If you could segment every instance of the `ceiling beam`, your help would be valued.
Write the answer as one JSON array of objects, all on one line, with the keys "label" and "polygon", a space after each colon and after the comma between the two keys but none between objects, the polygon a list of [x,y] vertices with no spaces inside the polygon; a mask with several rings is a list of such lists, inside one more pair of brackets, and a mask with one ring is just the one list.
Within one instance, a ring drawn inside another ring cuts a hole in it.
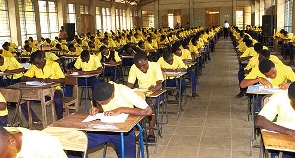
[{"label": "ceiling beam", "polygon": [[138,1],[137,6],[141,6],[154,2],[156,0],[139,0],[139,3]]}]

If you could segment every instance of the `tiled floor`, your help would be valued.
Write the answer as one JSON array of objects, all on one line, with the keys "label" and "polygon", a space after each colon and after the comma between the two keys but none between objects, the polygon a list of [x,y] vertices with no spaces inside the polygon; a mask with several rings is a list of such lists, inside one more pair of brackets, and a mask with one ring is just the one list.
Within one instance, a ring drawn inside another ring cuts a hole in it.
[{"label": "tiled floor", "polygon": [[[216,45],[215,52],[211,52],[212,62],[208,63],[204,69],[197,88],[201,99],[196,100],[189,98],[186,104],[183,105],[184,111],[180,113],[178,120],[175,114],[169,114],[169,122],[163,126],[163,138],[159,138],[159,144],[155,153],[155,146],[150,146],[149,151],[150,158],[242,158],[251,157],[249,153],[250,147],[250,122],[247,121],[247,101],[246,97],[238,99],[234,97],[239,91],[237,78],[238,66],[237,58],[229,39],[225,39],[221,38]],[[88,158],[101,158],[102,146],[89,152]],[[112,147],[108,147],[107,154],[107,158],[113,158],[117,157]],[[253,157],[258,157],[259,153],[259,149],[253,148]],[[169,105],[169,112],[176,109],[176,105]]]}]

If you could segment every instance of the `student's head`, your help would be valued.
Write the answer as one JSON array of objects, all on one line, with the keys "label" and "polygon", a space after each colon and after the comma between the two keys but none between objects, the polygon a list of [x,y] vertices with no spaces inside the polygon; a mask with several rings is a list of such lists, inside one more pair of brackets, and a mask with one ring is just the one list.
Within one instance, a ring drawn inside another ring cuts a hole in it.
[{"label": "student's head", "polygon": [[0,66],[3,66],[4,62],[4,57],[0,55]]},{"label": "student's head", "polygon": [[81,53],[80,57],[83,63],[84,62],[88,62],[90,58],[90,54],[88,50],[83,50]]},{"label": "student's head", "polygon": [[292,82],[289,87],[288,90],[288,96],[291,102],[290,103],[292,106],[294,110],[295,108],[295,82]]},{"label": "student's head", "polygon": [[135,54],[135,55],[133,59],[134,63],[138,69],[142,71],[144,73],[146,73],[149,67],[148,62],[148,60],[145,54],[143,53],[139,53]]},{"label": "student's head", "polygon": [[60,50],[61,50],[61,45],[60,44],[56,44],[55,47]]},{"label": "student's head", "polygon": [[109,51],[107,47],[103,45],[103,46],[100,47],[100,51],[102,54],[107,56],[109,53]]},{"label": "student's head", "polygon": [[183,41],[182,43],[182,47],[185,49],[186,49],[190,48],[188,46],[188,42],[187,41]]},{"label": "student's head", "polygon": [[15,139],[5,128],[0,126],[0,157],[3,158],[11,158],[16,157],[18,151],[17,147],[17,143]]},{"label": "student's head", "polygon": [[249,39],[249,41],[248,39],[245,43],[247,47],[251,47],[253,43],[253,41]]},{"label": "student's head", "polygon": [[27,52],[31,52],[32,50],[32,49],[27,43],[24,47],[24,48]]},{"label": "student's head", "polygon": [[178,56],[181,56],[182,54],[182,53],[180,49],[177,44],[173,44],[171,48],[171,52]]},{"label": "student's head", "polygon": [[107,45],[109,44],[108,37],[106,37],[102,40],[102,44],[103,42],[106,46]]},{"label": "student's head", "polygon": [[30,57],[30,60],[32,63],[34,65],[38,68],[43,69],[46,63],[45,58],[44,60],[44,56],[41,50],[36,50],[38,51],[33,52]]},{"label": "student's head", "polygon": [[92,41],[90,41],[89,40],[88,45],[90,48],[95,48],[95,46]]},{"label": "student's head", "polygon": [[107,82],[101,82],[99,83],[95,86],[95,88],[93,94],[93,98],[98,104],[103,105],[108,104],[114,96],[114,85]]},{"label": "student's head", "polygon": [[149,35],[149,37],[147,37],[147,41],[150,43],[152,43],[152,39]]},{"label": "student's head", "polygon": [[173,63],[173,57],[172,53],[166,50],[163,52],[163,58],[168,64],[172,65]]},{"label": "student's head", "polygon": [[259,43],[255,43],[254,46],[254,50],[258,53],[263,49],[263,45],[262,44],[258,42]]},{"label": "student's head", "polygon": [[8,44],[4,43],[2,46],[3,49],[7,51],[9,50],[9,48]]},{"label": "student's head", "polygon": [[138,42],[138,46],[142,49],[145,49],[145,46],[143,41],[142,40]]},{"label": "student's head", "polygon": [[69,51],[74,52],[76,51],[76,48],[73,43],[69,44],[68,47]]},{"label": "student's head", "polygon": [[267,50],[263,50],[259,52],[261,53],[257,54],[259,55],[258,58],[259,62],[266,59],[269,59],[270,55],[270,52]]},{"label": "student's head", "polygon": [[198,41],[196,37],[191,40],[191,41],[194,46],[197,46],[197,41]]},{"label": "student's head", "polygon": [[269,60],[263,60],[259,62],[259,69],[261,73],[262,73],[268,78],[274,79],[276,77],[277,73],[277,71],[273,62]]}]

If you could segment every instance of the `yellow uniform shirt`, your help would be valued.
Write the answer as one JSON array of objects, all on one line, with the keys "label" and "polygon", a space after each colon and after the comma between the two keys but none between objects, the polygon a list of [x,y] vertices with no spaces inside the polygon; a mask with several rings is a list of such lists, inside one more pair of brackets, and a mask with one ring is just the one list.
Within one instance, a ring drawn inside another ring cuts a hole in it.
[{"label": "yellow uniform shirt", "polygon": [[67,55],[72,56],[79,56],[83,50],[81,47],[76,47],[76,51],[74,52],[69,51],[67,54]]},{"label": "yellow uniform shirt", "polygon": [[139,69],[137,68],[135,64],[132,65],[129,72],[128,81],[130,83],[135,83],[136,79],[138,79],[138,84],[140,89],[148,89],[151,85],[155,86],[157,81],[161,80],[162,81],[164,80],[163,77],[160,65],[154,62],[148,62],[148,65],[149,67],[146,73],[144,73]]},{"label": "yellow uniform shirt", "polygon": [[[0,110],[0,116],[4,116],[8,115],[8,110],[6,107],[4,110]],[[3,95],[0,93],[0,102],[2,102],[6,103],[6,101]]]},{"label": "yellow uniform shirt", "polygon": [[241,41],[237,47],[238,51],[243,52],[248,48],[245,43],[245,42],[242,41],[242,43]]},{"label": "yellow uniform shirt", "polygon": [[157,62],[163,70],[164,69],[176,69],[187,68],[185,64],[184,63],[181,58],[175,55],[173,55],[173,64],[171,65],[166,62],[163,57],[159,58],[159,60]]},{"label": "yellow uniform shirt", "polygon": [[[115,50],[114,55],[115,62],[120,62],[121,60],[121,58],[119,56],[117,50],[116,52]],[[97,56],[100,62],[102,58],[102,53],[101,52],[97,54]],[[107,56],[103,55],[104,56],[107,58],[111,57],[110,56],[110,52]]]},{"label": "yellow uniform shirt", "polygon": [[[245,70],[249,70],[255,67],[259,64],[259,60],[258,59],[259,55],[255,55],[257,56],[252,57],[249,61],[247,65],[244,69]],[[282,64],[282,62],[277,56],[271,55],[270,54],[269,60],[270,60],[275,64]]]},{"label": "yellow uniform shirt", "polygon": [[[46,63],[43,69],[41,69],[32,64],[31,66],[24,75],[25,76],[31,78],[35,77],[38,78],[43,78],[43,79],[47,78],[54,79],[58,79],[65,78],[65,76],[60,67],[58,63],[54,61],[44,59],[46,60]],[[59,90],[61,89],[60,86],[57,86],[56,89]]]},{"label": "yellow uniform shirt", "polygon": [[79,56],[76,61],[74,65],[76,67],[74,68],[81,69],[83,70],[81,71],[92,71],[96,70],[100,67],[102,67],[101,63],[98,57],[94,55],[90,55],[89,61],[86,63],[87,62],[82,62],[81,57]]},{"label": "yellow uniform shirt", "polygon": [[45,52],[45,59],[55,61],[59,59],[54,53],[50,52]]},{"label": "yellow uniform shirt", "polygon": [[104,112],[116,109],[120,107],[134,108],[134,105],[136,108],[145,109],[149,106],[146,102],[145,100],[144,100],[134,92],[135,91],[126,86],[121,84],[117,84],[113,82],[109,82],[114,85],[114,96],[110,101],[108,104],[102,105],[103,110]]},{"label": "yellow uniform shirt", "polygon": [[[15,59],[17,58],[11,57],[4,57],[4,63],[1,67],[0,65],[0,71],[4,72],[6,70],[13,70],[17,69],[22,68],[24,67]],[[23,76],[23,73],[18,73],[13,75],[13,79],[17,79]],[[8,75],[7,77],[11,79],[12,75]]]},{"label": "yellow uniform shirt", "polygon": [[275,66],[277,73],[276,77],[273,79],[268,78],[262,73],[260,71],[258,66],[254,67],[250,73],[244,78],[247,79],[255,79],[259,77],[261,77],[269,81],[272,85],[273,86],[278,86],[283,83],[285,83],[287,79],[294,83],[295,79],[295,74],[291,68],[290,67],[283,64],[276,64]]},{"label": "yellow uniform shirt", "polygon": [[187,49],[183,49],[181,50],[182,52],[181,59],[184,60],[192,60],[192,57],[190,51]]},{"label": "yellow uniform shirt", "polygon": [[13,55],[10,51],[3,50],[2,54],[0,54],[4,57],[14,57],[14,53]]},{"label": "yellow uniform shirt", "polygon": [[247,57],[252,56],[252,57],[257,55],[257,53],[254,49],[254,47],[250,47],[246,49],[244,53],[240,56],[240,58],[245,57]]},{"label": "yellow uniform shirt", "polygon": [[64,151],[62,146],[58,138],[39,130],[30,130],[25,128],[19,127],[5,127],[6,130],[10,132],[14,131],[18,131],[22,133],[22,145],[21,149],[17,154],[16,158],[67,158],[67,156]]},{"label": "yellow uniform shirt", "polygon": [[290,100],[288,96],[288,91],[286,90],[284,91],[280,91],[275,93],[271,96],[269,101],[262,109],[259,113],[258,115],[262,116],[271,121],[273,121],[277,116],[276,122],[287,122],[294,123],[295,121],[295,111],[290,104]]},{"label": "yellow uniform shirt", "polygon": [[195,53],[195,54],[199,54],[198,48],[196,46],[192,45],[190,45],[189,48],[190,50],[188,51]]}]

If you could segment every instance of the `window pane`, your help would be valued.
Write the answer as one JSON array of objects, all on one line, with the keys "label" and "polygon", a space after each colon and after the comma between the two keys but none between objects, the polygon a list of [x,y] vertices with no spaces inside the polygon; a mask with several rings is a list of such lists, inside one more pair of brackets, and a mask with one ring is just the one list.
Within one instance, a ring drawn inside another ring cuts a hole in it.
[{"label": "window pane", "polygon": [[0,10],[7,10],[7,4],[6,0],[0,0]]},{"label": "window pane", "polygon": [[40,13],[40,19],[41,33],[44,34],[45,33],[49,33],[50,32],[49,29],[48,17],[48,13],[44,12],[46,13]]},{"label": "window pane", "polygon": [[74,4],[68,4],[68,13],[75,13],[75,8]]},{"label": "window pane", "polygon": [[8,11],[6,10],[0,10],[0,26],[1,30],[0,32],[0,36],[10,36],[9,22],[8,18],[9,19],[8,15]]},{"label": "window pane", "polygon": [[36,30],[35,17],[34,12],[25,12],[25,20],[26,24],[27,34],[36,34]]},{"label": "window pane", "polygon": [[55,2],[48,2],[49,13],[50,12],[57,12],[57,8]]},{"label": "window pane", "polygon": [[[46,12],[47,11],[46,8],[46,1],[38,1],[39,7],[39,12]],[[41,18],[40,17],[40,19],[41,19]]]},{"label": "window pane", "polygon": [[100,7],[96,7],[96,29],[101,31],[102,27],[101,22],[101,16]]},{"label": "window pane", "polygon": [[32,2],[30,1],[32,0],[23,0],[25,1],[24,6],[23,6],[25,11],[34,11]]}]

